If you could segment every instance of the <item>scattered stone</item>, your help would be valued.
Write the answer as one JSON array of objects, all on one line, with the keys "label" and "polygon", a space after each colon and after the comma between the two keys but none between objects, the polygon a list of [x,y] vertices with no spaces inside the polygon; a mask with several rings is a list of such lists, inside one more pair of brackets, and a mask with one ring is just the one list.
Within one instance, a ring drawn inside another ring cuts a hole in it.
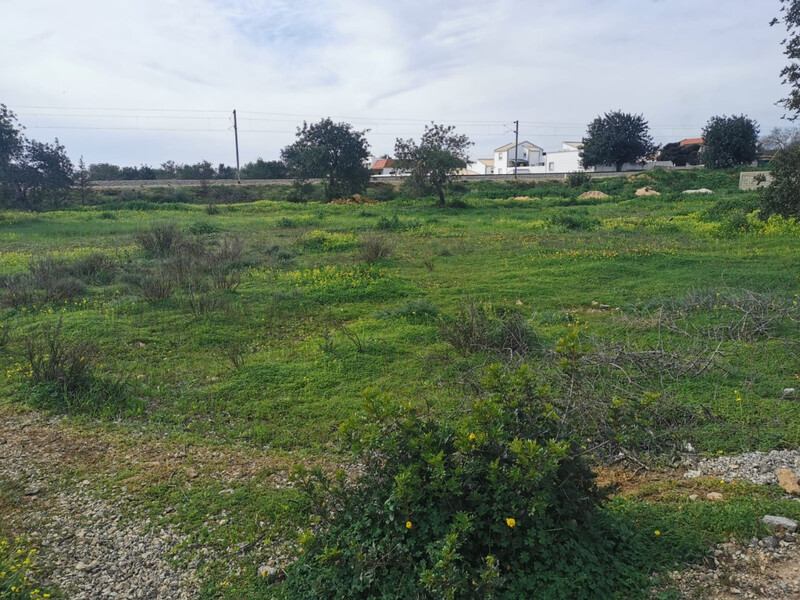
[{"label": "scattered stone", "polygon": [[699,497],[699,495],[697,494],[693,494],[689,495],[689,500],[693,501],[697,501]]},{"label": "scattered stone", "polygon": [[798,477],[796,473],[790,469],[786,468],[779,468],[774,471],[779,485],[788,493],[796,495],[800,495],[800,485],[798,485]]},{"label": "scattered stone", "polygon": [[767,515],[762,518],[762,522],[769,527],[776,530],[782,530],[792,534],[797,529],[798,523],[791,519],[784,517],[771,515]]},{"label": "scattered stone", "polygon": [[196,479],[199,475],[197,471],[193,468],[189,468],[186,472],[187,477],[191,479]]},{"label": "scattered stone", "polygon": [[600,191],[592,190],[593,191],[588,191],[578,196],[578,199],[599,199],[611,197],[609,195],[604,193]]},{"label": "scattered stone", "polygon": [[259,566],[258,571],[259,575],[263,578],[268,578],[272,576],[277,573],[278,569],[272,566],[266,564]]},{"label": "scattered stone", "polygon": [[42,489],[40,486],[33,486],[29,488],[24,491],[25,496],[35,496],[41,493]]},{"label": "scattered stone", "polygon": [[[727,481],[741,479],[757,485],[774,485],[779,483],[774,471],[779,468],[788,468],[796,472],[800,472],[800,449],[792,450],[775,450],[768,452],[753,452],[732,456],[723,456],[707,459],[701,459],[695,455],[683,455],[683,464],[690,468],[683,475],[687,478],[695,478],[703,476],[712,476]],[[734,469],[733,465],[740,465]]]},{"label": "scattered stone", "polygon": [[714,502],[723,500],[724,497],[722,493],[716,492],[709,492],[706,496],[707,500]]},{"label": "scattered stone", "polygon": [[661,196],[660,192],[654,189],[649,186],[645,186],[645,187],[637,189],[635,196]]},{"label": "scattered stone", "polygon": [[782,394],[783,399],[794,397],[794,396],[796,392],[795,388],[784,388]]},{"label": "scattered stone", "polygon": [[234,492],[235,491],[231,488],[228,488],[221,490],[217,493],[220,495],[233,494]]},{"label": "scattered stone", "polygon": [[686,190],[681,193],[686,194],[711,194],[715,193],[711,190],[707,188],[699,188],[701,189],[687,190]]}]

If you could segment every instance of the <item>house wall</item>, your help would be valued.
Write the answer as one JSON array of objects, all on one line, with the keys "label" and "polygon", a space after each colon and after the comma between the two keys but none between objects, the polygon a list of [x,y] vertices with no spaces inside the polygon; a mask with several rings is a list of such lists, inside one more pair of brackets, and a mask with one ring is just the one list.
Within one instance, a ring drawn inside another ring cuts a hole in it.
[{"label": "house wall", "polygon": [[574,149],[570,151],[552,152],[546,154],[544,158],[546,172],[553,173],[565,173],[576,172],[585,170],[580,163],[580,153]]}]

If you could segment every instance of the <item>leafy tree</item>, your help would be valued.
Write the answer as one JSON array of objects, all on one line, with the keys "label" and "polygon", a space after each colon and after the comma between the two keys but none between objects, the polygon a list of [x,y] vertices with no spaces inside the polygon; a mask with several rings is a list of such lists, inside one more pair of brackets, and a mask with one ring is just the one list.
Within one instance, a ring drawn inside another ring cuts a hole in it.
[{"label": "leafy tree", "polygon": [[288,174],[286,166],[282,161],[272,160],[274,161],[265,161],[259,157],[255,162],[251,162],[244,165],[241,170],[241,175],[242,179],[282,179],[286,178]]},{"label": "leafy tree", "polygon": [[762,192],[760,217],[765,218],[775,214],[785,217],[800,218],[800,146],[795,146],[778,151],[774,157],[771,164],[774,181]]},{"label": "leafy tree", "polygon": [[727,168],[737,165],[749,163],[756,159],[759,130],[758,124],[744,115],[730,117],[723,115],[710,118],[703,131],[705,145],[701,154],[701,159],[708,168]]},{"label": "leafy tree", "polygon": [[305,122],[297,131],[297,141],[281,150],[281,157],[290,172],[297,180],[302,181],[311,178],[322,178],[324,182],[325,197],[327,201],[337,198],[363,192],[369,181],[370,175],[365,163],[369,156],[369,145],[365,137],[366,131],[357,131],[348,123],[335,123],[328,117],[312,125]]},{"label": "leafy tree", "polygon": [[771,21],[771,25],[784,24],[787,31],[787,37],[783,40],[784,52],[790,62],[780,73],[783,83],[790,86],[789,96],[779,101],[786,109],[795,114],[789,118],[792,120],[797,119],[800,114],[800,0],[781,0],[781,15]]},{"label": "leafy tree", "polygon": [[664,145],[659,154],[658,160],[663,161],[672,161],[675,166],[683,167],[687,165],[696,165],[700,164],[699,153],[701,146],[698,144],[693,144],[681,146],[679,142],[675,142]]},{"label": "leafy tree", "polygon": [[472,143],[466,135],[455,133],[455,127],[431,123],[430,127],[426,125],[419,145],[413,140],[396,139],[395,150],[399,168],[409,171],[409,180],[421,190],[432,189],[438,196],[440,206],[446,206],[444,190],[458,170],[466,167],[469,158],[467,152]]},{"label": "leafy tree", "polygon": [[796,128],[781,128],[775,127],[770,132],[759,139],[758,149],[769,152],[774,152],[796,146],[800,146],[800,129]]},{"label": "leafy tree", "polygon": [[0,103],[0,199],[16,207],[28,209],[38,209],[47,204],[54,206],[60,205],[67,197],[72,183],[73,167],[62,146],[57,140],[52,144],[29,140],[23,135],[15,114]]},{"label": "leafy tree", "polygon": [[109,163],[97,163],[89,166],[88,170],[92,181],[113,181],[122,179],[120,167]]},{"label": "leafy tree", "polygon": [[583,166],[588,167],[606,165],[615,165],[616,171],[620,172],[624,164],[638,162],[654,155],[658,149],[649,133],[649,125],[642,115],[637,115],[614,111],[598,117],[588,125],[587,135],[583,140],[584,146],[581,157]]}]

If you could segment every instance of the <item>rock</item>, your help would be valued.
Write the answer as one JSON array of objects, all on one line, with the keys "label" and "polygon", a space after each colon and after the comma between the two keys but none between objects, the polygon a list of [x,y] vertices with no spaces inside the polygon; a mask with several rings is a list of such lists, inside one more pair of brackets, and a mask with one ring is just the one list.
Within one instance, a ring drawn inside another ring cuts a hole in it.
[{"label": "rock", "polygon": [[800,495],[800,485],[798,485],[798,478],[796,473],[790,469],[786,468],[777,468],[774,472],[778,480],[778,484],[788,493],[796,495]]},{"label": "rock", "polygon": [[693,501],[697,501],[699,497],[699,495],[697,494],[693,494],[689,495],[689,500]]},{"label": "rock", "polygon": [[785,399],[785,398],[789,398],[794,396],[796,391],[795,388],[784,388],[782,393],[782,397]]},{"label": "rock", "polygon": [[687,190],[683,191],[683,194],[711,194],[715,193],[711,190],[706,188],[701,188],[699,189],[691,190]]},{"label": "rock", "polygon": [[35,496],[41,493],[42,489],[40,486],[33,486],[29,488],[24,491],[25,496]]},{"label": "rock", "polygon": [[259,566],[258,571],[259,575],[263,578],[268,578],[272,576],[277,573],[278,569],[272,566],[266,564]]},{"label": "rock", "polygon": [[716,492],[711,492],[706,495],[707,500],[714,502],[723,500],[724,497],[722,493]]},{"label": "rock", "polygon": [[785,517],[771,515],[767,515],[762,518],[763,523],[772,529],[780,529],[790,533],[794,532],[797,528],[798,524],[796,521]]},{"label": "rock", "polygon": [[598,199],[607,198],[610,196],[600,191],[593,190],[585,192],[578,197],[578,199]]},{"label": "rock", "polygon": [[231,488],[225,488],[227,489],[220,490],[218,493],[219,495],[232,494],[234,493],[234,490]]},{"label": "rock", "polygon": [[193,468],[188,468],[186,472],[187,477],[191,479],[196,479],[198,476],[198,472]]},{"label": "rock", "polygon": [[657,191],[649,186],[645,186],[645,187],[637,189],[635,196],[661,196],[660,192]]}]

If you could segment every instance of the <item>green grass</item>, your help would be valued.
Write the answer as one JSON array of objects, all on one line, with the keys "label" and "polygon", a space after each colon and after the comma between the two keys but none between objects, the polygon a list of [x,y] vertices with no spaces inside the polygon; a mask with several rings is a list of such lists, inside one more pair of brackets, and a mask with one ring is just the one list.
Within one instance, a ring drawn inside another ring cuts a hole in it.
[{"label": "green grass", "polygon": [[[790,265],[800,264],[800,224],[775,219],[764,225],[751,215],[746,229],[725,228],[732,213],[757,206],[757,195],[737,191],[735,172],[654,172],[655,183],[639,178],[609,179],[575,190],[558,183],[467,183],[459,197],[469,208],[435,208],[431,203],[403,198],[368,206],[288,203],[266,196],[249,203],[222,205],[218,214],[206,214],[203,205],[161,203],[156,210],[136,210],[138,205],[111,199],[98,206],[43,213],[0,212],[0,277],[24,274],[30,261],[47,254],[70,261],[101,251],[120,267],[109,285],[90,284],[80,297],[0,308],[0,326],[13,334],[0,347],[0,396],[11,403],[29,398],[23,340],[61,317],[66,336],[91,340],[98,348],[97,375],[125,381],[136,410],[120,422],[89,422],[89,426],[121,435],[142,430],[170,440],[292,454],[298,459],[339,459],[336,448],[337,428],[358,409],[364,389],[414,403],[425,402],[443,414],[470,398],[484,364],[509,359],[501,352],[479,352],[461,357],[439,334],[437,318],[455,316],[463,305],[476,302],[502,310],[517,310],[533,325],[546,354],[529,358],[546,378],[559,368],[549,357],[576,318],[588,323],[591,348],[613,341],[630,349],[649,350],[661,343],[682,357],[719,350],[714,368],[676,379],[643,372],[632,389],[617,391],[639,397],[643,391],[664,394],[706,415],[691,433],[696,447],[709,454],[800,445],[800,405],[780,399],[782,388],[796,387],[798,328],[789,320],[770,335],[746,341],[665,331],[653,318],[660,306],[676,306],[695,290],[760,292],[792,306],[800,293],[800,276]],[[133,239],[139,229],[158,223],[175,223],[185,234],[209,244],[223,236],[239,236],[246,242],[248,262],[236,292],[211,292],[219,303],[209,313],[191,311],[186,289],[151,304],[144,301],[126,273],[155,267]],[[299,524],[303,514],[288,492],[249,487],[225,498],[210,484],[179,498],[175,489],[146,488],[141,502],[154,507],[176,501],[183,526],[200,540],[207,515],[226,510],[237,515],[223,531],[212,535],[215,544],[288,536],[284,523]],[[723,505],[685,505],[683,511],[705,542],[752,531],[754,518],[764,509],[789,509],[773,497],[738,497]],[[636,521],[674,532],[672,504],[644,498],[616,507]],[[383,235],[394,246],[391,256],[368,266],[358,260],[363,232]],[[736,318],[725,309],[709,307],[689,313],[681,323],[695,331]],[[258,597],[244,574],[224,594]],[[583,203],[576,197],[587,189],[603,190],[612,197]],[[637,199],[635,189],[649,184],[664,195]],[[702,187],[716,190],[712,196],[683,196],[681,190]],[[273,515],[269,528],[254,528],[256,512]],[[222,572],[210,566],[209,577],[218,583]],[[244,559],[252,576],[252,555]]]}]

